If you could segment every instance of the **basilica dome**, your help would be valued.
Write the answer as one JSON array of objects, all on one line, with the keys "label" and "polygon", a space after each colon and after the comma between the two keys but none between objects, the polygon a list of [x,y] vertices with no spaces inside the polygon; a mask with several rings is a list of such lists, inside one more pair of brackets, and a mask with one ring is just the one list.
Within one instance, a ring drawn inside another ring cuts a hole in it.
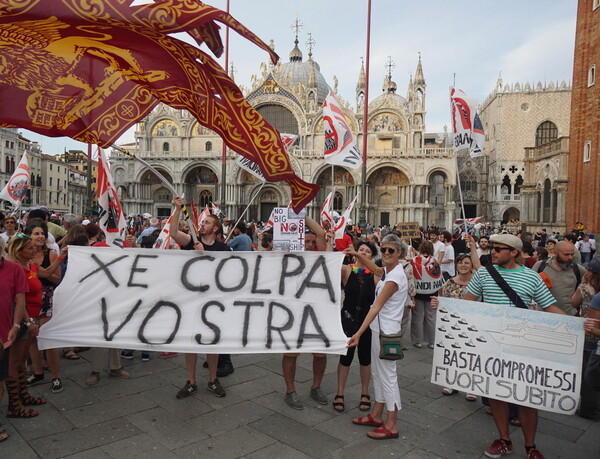
[{"label": "basilica dome", "polygon": [[317,104],[322,104],[330,90],[331,90],[320,70],[319,64],[312,59],[312,55],[310,52],[308,61],[303,61],[303,57],[302,53],[298,47],[298,40],[296,39],[294,48],[290,53],[290,61],[281,65],[278,69],[279,78],[283,84],[291,86],[304,85],[306,89],[316,86],[317,90]]}]

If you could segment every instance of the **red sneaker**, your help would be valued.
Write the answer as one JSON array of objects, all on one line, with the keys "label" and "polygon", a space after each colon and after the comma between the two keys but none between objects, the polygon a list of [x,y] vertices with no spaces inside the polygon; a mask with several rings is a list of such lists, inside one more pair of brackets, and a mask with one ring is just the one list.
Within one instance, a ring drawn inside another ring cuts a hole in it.
[{"label": "red sneaker", "polygon": [[502,439],[496,439],[484,452],[487,457],[494,458],[499,458],[505,455],[512,453],[512,444]]}]

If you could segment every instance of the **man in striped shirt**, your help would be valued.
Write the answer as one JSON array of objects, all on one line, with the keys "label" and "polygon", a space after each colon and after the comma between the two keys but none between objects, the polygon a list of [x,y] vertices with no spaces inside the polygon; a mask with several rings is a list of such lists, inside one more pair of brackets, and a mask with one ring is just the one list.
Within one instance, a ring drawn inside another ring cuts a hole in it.
[{"label": "man in striped shirt", "polygon": [[[544,311],[563,314],[565,313],[555,305],[556,301],[539,275],[532,270],[516,262],[523,246],[521,239],[513,235],[507,234],[493,236],[491,240],[491,254],[493,267],[519,296],[526,305],[536,302]],[[468,292],[463,299],[474,301],[481,297],[483,302],[503,306],[515,307],[515,305],[507,296],[489,273],[486,268],[480,268],[475,274],[467,287]],[[508,403],[504,401],[489,399],[490,406],[500,437],[491,444],[485,451],[486,457],[497,458],[512,452],[512,444],[509,433],[509,424]],[[537,428],[538,414],[537,409],[523,406],[519,406],[519,415],[525,442],[525,446],[528,459],[543,459],[544,457],[535,446],[535,437]]]}]

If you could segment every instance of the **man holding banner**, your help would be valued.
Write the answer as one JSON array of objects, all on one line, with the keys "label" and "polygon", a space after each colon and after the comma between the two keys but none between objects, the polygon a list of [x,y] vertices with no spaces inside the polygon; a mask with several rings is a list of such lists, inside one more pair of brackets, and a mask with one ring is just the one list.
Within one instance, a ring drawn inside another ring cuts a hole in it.
[{"label": "man holding banner", "polygon": [[[223,231],[219,220],[216,216],[211,214],[205,217],[199,229],[200,235],[200,239],[195,245],[190,235],[175,229],[170,236],[181,246],[182,250],[219,251],[230,251],[231,249],[224,243],[216,239],[217,235]],[[181,399],[193,394],[197,391],[196,376],[197,354],[191,354],[187,353],[185,357],[187,376],[187,380],[184,386],[177,394],[177,398]],[[209,374],[208,390],[214,393],[216,397],[224,397],[226,394],[217,377],[217,369],[219,361],[219,354],[206,354],[207,359]],[[173,201],[176,206],[172,216],[172,222],[179,222],[181,209],[184,203],[183,197],[174,197]],[[228,365],[231,369],[228,374],[234,371],[229,355],[227,355]]]},{"label": "man holding banner", "polygon": [[[516,262],[523,246],[522,241],[516,236],[508,234],[492,236],[491,254],[493,266],[482,267],[477,271],[468,285],[465,300],[477,301],[480,296],[484,302],[501,306],[518,307],[527,308],[534,301],[546,312],[565,314],[562,310],[555,305],[556,301],[538,274]],[[494,441],[485,451],[486,457],[497,458],[512,452],[512,443],[510,439],[508,402],[499,400],[489,399],[489,403],[500,438]],[[538,410],[528,406],[519,406],[519,415],[525,442],[525,447],[528,459],[542,459],[545,457],[536,449],[535,440],[538,418]]]}]

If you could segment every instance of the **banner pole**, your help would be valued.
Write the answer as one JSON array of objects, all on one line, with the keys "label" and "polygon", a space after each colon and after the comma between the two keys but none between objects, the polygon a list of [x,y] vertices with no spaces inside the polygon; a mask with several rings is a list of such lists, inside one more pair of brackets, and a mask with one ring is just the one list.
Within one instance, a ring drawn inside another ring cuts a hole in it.
[{"label": "banner pole", "polygon": [[[155,174],[168,190],[172,192],[173,196],[179,196],[172,184],[161,174],[152,166],[144,160],[129,151],[115,145],[113,145],[110,147],[138,161],[154,174]],[[184,203],[181,209],[185,219],[193,230],[194,227],[192,220]],[[195,231],[191,231],[190,234],[192,238],[194,244],[199,241],[196,236]]]},{"label": "banner pole", "polygon": [[230,231],[225,241],[226,244],[227,242],[233,233],[233,229],[237,226],[244,216],[250,206],[256,198],[260,193],[266,182],[263,182],[257,191],[254,195],[250,200],[246,207],[240,216],[237,220],[232,228],[232,231]]}]

